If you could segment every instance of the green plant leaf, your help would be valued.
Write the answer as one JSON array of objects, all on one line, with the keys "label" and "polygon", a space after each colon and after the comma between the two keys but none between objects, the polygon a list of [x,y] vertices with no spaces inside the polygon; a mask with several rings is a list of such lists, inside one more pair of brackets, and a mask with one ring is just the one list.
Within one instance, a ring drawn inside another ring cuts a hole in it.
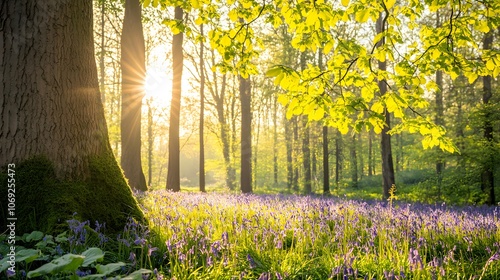
[{"label": "green plant leaf", "polygon": [[99,265],[101,264],[96,265],[96,269],[99,274],[102,274],[107,275],[112,273],[120,269],[126,265],[126,264],[122,262],[118,262],[116,263],[112,263],[105,265]]},{"label": "green plant leaf", "polygon": [[50,274],[56,274],[60,272],[75,272],[81,265],[86,257],[79,255],[71,254],[67,254],[55,259],[51,262],[44,265],[35,270],[29,272],[27,276],[30,278]]},{"label": "green plant leaf", "polygon": [[38,231],[34,231],[30,234],[25,237],[26,242],[37,241],[41,240],[43,238],[44,234],[42,232]]},{"label": "green plant leaf", "polygon": [[39,250],[33,249],[23,249],[25,250],[21,250],[16,253],[16,262],[20,262],[25,261],[27,264],[37,259],[40,255],[40,254]]},{"label": "green plant leaf", "polygon": [[275,77],[281,74],[283,70],[281,67],[274,67],[270,69],[265,73],[266,76],[271,77]]},{"label": "green plant leaf", "polygon": [[96,261],[102,261],[104,257],[104,253],[103,252],[100,248],[97,248],[93,247],[95,248],[90,248],[81,254],[85,257],[83,264],[82,265],[83,267],[87,267],[88,266]]},{"label": "green plant leaf", "polygon": [[142,274],[151,274],[152,272],[151,270],[145,269],[140,269],[138,270],[133,272],[127,276],[121,279],[126,280],[142,280],[143,278]]}]

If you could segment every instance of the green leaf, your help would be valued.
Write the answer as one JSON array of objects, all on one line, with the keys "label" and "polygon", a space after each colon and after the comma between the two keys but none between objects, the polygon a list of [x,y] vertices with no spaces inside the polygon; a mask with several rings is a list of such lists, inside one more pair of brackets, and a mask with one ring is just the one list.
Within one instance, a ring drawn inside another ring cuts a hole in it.
[{"label": "green leaf", "polygon": [[140,269],[123,278],[121,279],[126,280],[142,280],[143,278],[143,274],[151,274],[152,272],[151,270],[145,269]]},{"label": "green leaf", "polygon": [[25,249],[17,252],[16,253],[16,262],[20,262],[25,261],[27,264],[35,260],[39,257],[40,253],[39,250],[31,249]]},{"label": "green leaf", "polygon": [[56,274],[60,272],[76,272],[76,271],[84,261],[85,257],[80,255],[71,254],[67,254],[55,259],[51,262],[44,265],[35,270],[29,272],[27,276],[30,278],[50,274]]},{"label": "green leaf", "polygon": [[41,240],[43,238],[44,234],[42,232],[38,231],[33,231],[32,233],[26,236],[26,242],[37,241]]},{"label": "green leaf", "polygon": [[281,74],[283,70],[281,67],[274,67],[270,69],[265,73],[266,76],[271,77],[275,77]]},{"label": "green leaf", "polygon": [[99,274],[107,275],[112,273],[120,269],[126,265],[126,264],[122,262],[117,262],[119,263],[112,263],[105,265],[99,265],[101,264],[96,265],[96,269]]},{"label": "green leaf", "polygon": [[96,248],[94,247],[95,248],[90,248],[81,254],[85,257],[85,259],[82,265],[83,266],[85,267],[91,264],[96,261],[102,261],[104,257],[104,254],[100,248]]}]

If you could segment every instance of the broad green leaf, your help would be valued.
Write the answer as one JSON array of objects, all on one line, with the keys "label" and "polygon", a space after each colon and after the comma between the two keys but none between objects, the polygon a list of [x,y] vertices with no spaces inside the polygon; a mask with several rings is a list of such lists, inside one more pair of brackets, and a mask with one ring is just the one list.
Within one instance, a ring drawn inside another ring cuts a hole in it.
[{"label": "broad green leaf", "polygon": [[225,35],[221,38],[220,43],[223,47],[227,47],[231,45],[231,40],[228,35]]},{"label": "broad green leaf", "polygon": [[396,1],[397,0],[384,0],[384,3],[387,9],[391,9],[394,5]]},{"label": "broad green leaf", "polygon": [[121,279],[126,280],[143,280],[143,274],[151,274],[152,272],[151,270],[145,269],[140,269],[136,271],[135,271],[127,276]]},{"label": "broad green leaf", "polygon": [[384,108],[382,104],[380,104],[382,103],[378,101],[376,102],[371,106],[371,110],[374,112],[381,114],[384,112]]},{"label": "broad green leaf", "polygon": [[271,77],[275,77],[281,74],[283,70],[281,67],[274,67],[270,69],[265,73],[266,76]]},{"label": "broad green leaf", "polygon": [[39,250],[31,249],[24,249],[17,252],[16,253],[16,262],[20,262],[25,261],[27,264],[30,263],[35,260],[40,256],[40,254]]},{"label": "broad green leaf", "polygon": [[494,63],[493,59],[489,59],[486,63],[486,67],[488,70],[493,71],[495,67],[495,63]]},{"label": "broad green leaf", "polygon": [[34,241],[38,241],[42,239],[44,235],[42,232],[38,231],[34,231],[27,236],[26,237],[26,241],[29,242]]},{"label": "broad green leaf", "polygon": [[97,248],[93,247],[95,248],[90,248],[82,253],[81,256],[82,254],[85,258],[84,262],[83,262],[82,266],[86,267],[88,266],[96,261],[101,261],[104,259],[104,255],[103,251],[99,248]]},{"label": "broad green leaf", "polygon": [[81,255],[66,254],[42,266],[35,270],[29,272],[27,276],[30,278],[50,274],[55,274],[61,272],[75,272],[81,265],[84,261],[85,257]]},{"label": "broad green leaf", "polygon": [[323,49],[323,53],[326,54],[330,53],[330,52],[334,45],[334,41],[333,40],[329,40],[325,45]]},{"label": "broad green leaf", "polygon": [[120,269],[126,265],[126,264],[122,262],[117,262],[119,263],[112,263],[105,265],[99,265],[101,264],[96,265],[96,269],[99,274],[108,275]]},{"label": "broad green leaf", "polygon": [[363,9],[359,11],[355,14],[355,20],[360,23],[363,23],[367,21],[369,17],[369,10],[367,9]]}]

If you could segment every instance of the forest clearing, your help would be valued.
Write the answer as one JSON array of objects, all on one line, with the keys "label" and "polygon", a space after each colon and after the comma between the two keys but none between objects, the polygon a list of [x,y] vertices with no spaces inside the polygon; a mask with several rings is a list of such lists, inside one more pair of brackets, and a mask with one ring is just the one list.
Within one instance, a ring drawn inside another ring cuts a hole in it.
[{"label": "forest clearing", "polygon": [[454,279],[500,279],[500,139],[500,1],[436,0],[215,0],[3,0],[0,7],[0,279]]}]

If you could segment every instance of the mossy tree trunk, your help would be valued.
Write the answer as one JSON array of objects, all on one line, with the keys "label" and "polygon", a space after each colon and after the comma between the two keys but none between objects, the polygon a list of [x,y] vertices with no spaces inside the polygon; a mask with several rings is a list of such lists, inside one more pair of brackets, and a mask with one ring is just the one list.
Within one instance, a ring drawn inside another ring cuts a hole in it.
[{"label": "mossy tree trunk", "polygon": [[121,40],[121,63],[122,76],[121,131],[121,166],[125,175],[129,182],[130,186],[136,190],[143,191],[147,190],[146,180],[142,169],[141,156],[141,123],[142,101],[144,96],[145,68],[145,48],[141,17],[141,5],[139,0],[126,0],[125,5],[125,12]]},{"label": "mossy tree trunk", "polygon": [[[4,1],[0,6],[0,21],[2,25],[0,32],[0,72],[0,117],[0,166],[2,211],[5,211],[6,187],[5,166],[15,163],[17,234],[35,229],[53,231],[76,211],[79,219],[106,222],[109,231],[117,231],[122,229],[129,215],[142,219],[142,214],[117,164],[110,147],[98,82],[93,40],[92,1],[80,0],[43,0]],[[0,215],[0,220],[5,219],[7,215]],[[2,220],[2,227],[7,224]]]}]

